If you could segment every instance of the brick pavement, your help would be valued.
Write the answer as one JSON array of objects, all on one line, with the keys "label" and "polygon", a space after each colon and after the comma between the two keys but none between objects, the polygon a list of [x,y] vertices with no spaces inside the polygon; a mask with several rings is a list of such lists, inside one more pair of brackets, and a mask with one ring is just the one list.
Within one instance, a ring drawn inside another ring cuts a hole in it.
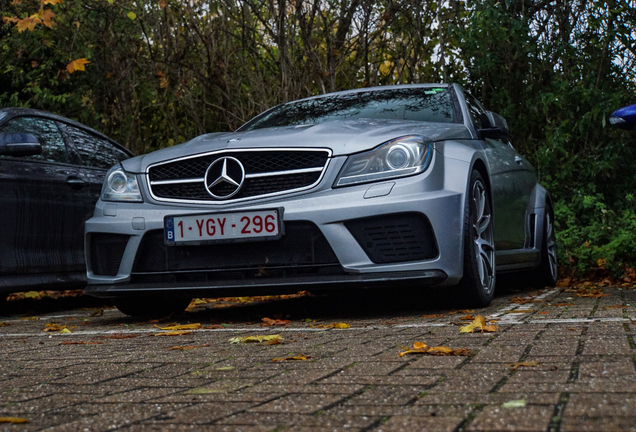
[{"label": "brick pavement", "polygon": [[[498,332],[463,334],[459,333],[460,316],[434,304],[420,309],[384,306],[381,298],[365,312],[365,305],[347,304],[338,299],[306,298],[212,310],[202,305],[173,319],[181,324],[233,321],[222,328],[196,330],[187,335],[158,337],[150,335],[159,331],[152,323],[138,323],[109,308],[101,316],[91,317],[92,309],[40,314],[35,321],[3,316],[0,321],[10,324],[0,327],[0,417],[20,417],[30,420],[24,424],[0,424],[0,431],[93,431],[110,430],[139,431],[190,430],[227,431],[636,431],[636,347],[634,340],[636,317],[636,291],[605,287],[606,297],[586,298],[561,289],[548,290],[532,298],[529,291],[499,295],[490,307],[473,312],[498,320]],[[469,357],[414,355],[399,356],[401,346],[411,346],[416,342],[473,350]],[[238,336],[282,333],[284,345],[230,344],[227,339]],[[277,311],[292,313],[292,323],[284,329],[259,326],[258,317],[272,316]],[[71,334],[43,332],[46,322],[72,326]],[[344,330],[309,327],[341,321],[352,326]],[[271,361],[301,353],[312,358],[306,361]],[[537,362],[537,366],[511,369],[510,362]],[[525,406],[506,408],[506,401],[525,400]],[[525,304],[509,303],[516,296],[532,301]],[[199,346],[193,349],[169,350],[174,346]],[[300,319],[303,313],[317,322],[311,324]],[[121,339],[103,338],[115,334],[132,337]],[[422,318],[422,314],[445,314],[436,318]],[[66,342],[101,342],[94,344],[60,344]]]}]

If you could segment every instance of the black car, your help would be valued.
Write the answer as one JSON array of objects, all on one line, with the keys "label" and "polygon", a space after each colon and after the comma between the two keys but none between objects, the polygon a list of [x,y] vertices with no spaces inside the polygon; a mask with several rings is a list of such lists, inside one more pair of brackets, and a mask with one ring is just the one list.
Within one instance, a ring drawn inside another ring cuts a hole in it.
[{"label": "black car", "polygon": [[49,113],[31,109],[6,108],[0,110],[0,259],[0,295],[26,290],[80,287],[85,284],[86,276],[84,253],[84,222],[91,217],[100,194],[105,174],[110,167],[132,156],[130,151],[102,134],[77,122]]}]

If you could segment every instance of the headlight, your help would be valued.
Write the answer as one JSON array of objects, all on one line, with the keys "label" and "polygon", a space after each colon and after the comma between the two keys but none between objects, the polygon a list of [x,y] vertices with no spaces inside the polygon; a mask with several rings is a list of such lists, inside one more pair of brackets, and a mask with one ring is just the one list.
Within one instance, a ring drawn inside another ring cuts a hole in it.
[{"label": "headlight", "polygon": [[137,180],[135,175],[126,172],[118,165],[110,169],[107,173],[103,185],[101,195],[101,199],[105,201],[116,201],[139,202],[143,201],[140,192]]},{"label": "headlight", "polygon": [[412,175],[425,171],[430,166],[432,155],[432,142],[421,136],[412,135],[394,139],[370,151],[350,156],[341,171],[335,183],[335,187],[378,181],[387,179]]}]

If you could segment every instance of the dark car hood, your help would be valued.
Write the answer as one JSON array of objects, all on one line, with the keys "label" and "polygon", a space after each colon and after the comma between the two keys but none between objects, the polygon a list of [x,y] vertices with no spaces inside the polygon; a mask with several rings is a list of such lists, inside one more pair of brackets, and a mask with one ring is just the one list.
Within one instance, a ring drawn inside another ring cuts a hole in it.
[{"label": "dark car hood", "polygon": [[138,173],[145,172],[146,167],[151,164],[176,158],[219,150],[228,149],[269,148],[327,148],[332,150],[334,156],[347,155],[371,149],[389,140],[403,136],[415,134],[424,136],[432,141],[455,139],[471,139],[470,131],[462,124],[429,123],[410,121],[375,119],[350,120],[334,121],[320,124],[269,128],[243,132],[205,134],[186,143],[163,149],[121,162],[128,172]]}]

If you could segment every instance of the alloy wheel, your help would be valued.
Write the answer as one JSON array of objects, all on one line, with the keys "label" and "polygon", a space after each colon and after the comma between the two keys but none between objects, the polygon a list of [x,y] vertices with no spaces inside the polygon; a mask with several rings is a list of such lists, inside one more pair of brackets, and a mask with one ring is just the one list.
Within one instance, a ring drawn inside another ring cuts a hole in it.
[{"label": "alloy wheel", "polygon": [[485,293],[490,296],[494,289],[494,234],[491,208],[485,185],[479,179],[474,183],[472,191],[473,219],[472,224],[474,251],[478,268],[480,280]]}]

